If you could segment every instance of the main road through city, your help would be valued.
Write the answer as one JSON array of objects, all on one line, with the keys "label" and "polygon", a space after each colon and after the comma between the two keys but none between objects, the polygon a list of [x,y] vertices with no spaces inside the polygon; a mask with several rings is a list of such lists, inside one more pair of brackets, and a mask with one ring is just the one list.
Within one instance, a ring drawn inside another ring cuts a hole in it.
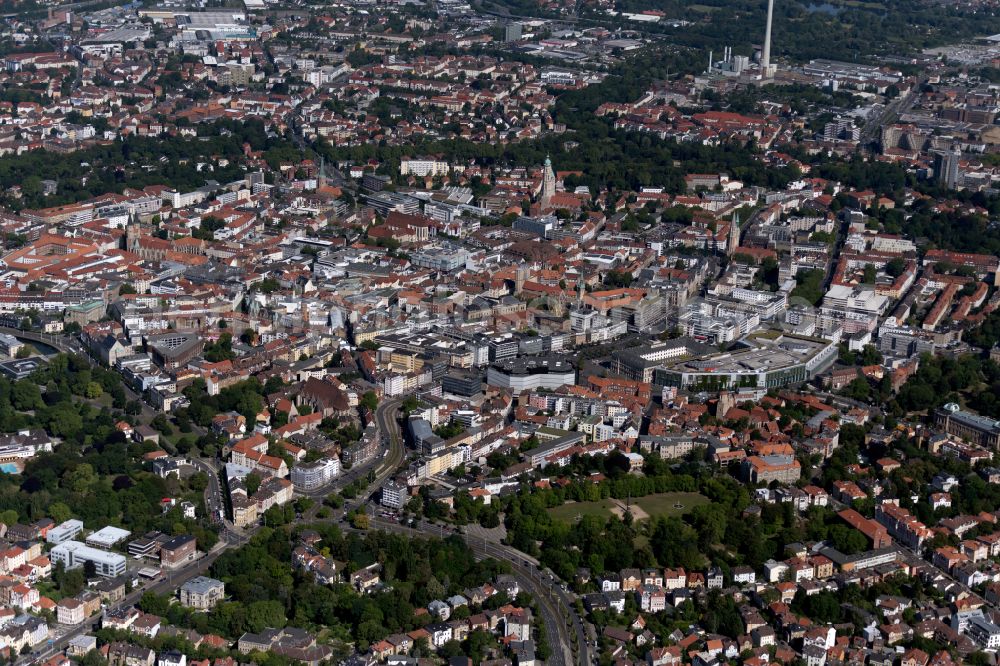
[{"label": "main road through city", "polygon": [[[553,653],[547,663],[568,666],[574,663],[574,646],[581,665],[589,663],[589,647],[584,625],[568,597],[560,587],[558,581],[541,570],[530,556],[508,546],[479,537],[462,534],[461,536],[477,557],[483,558],[487,557],[507,562],[520,585],[536,600]],[[448,532],[444,527],[422,522],[411,528],[388,520],[373,518],[371,523],[375,529],[414,536],[445,536]]]},{"label": "main road through city", "polygon": [[[490,557],[507,562],[519,583],[537,602],[552,650],[549,663],[567,666],[574,663],[574,654],[580,664],[590,664],[588,634],[569,597],[553,577],[542,572],[532,558],[506,545],[477,537],[462,535],[477,557]],[[296,494],[312,497],[325,496],[365,476],[374,475],[364,492],[344,506],[344,512],[337,520],[365,505],[369,500],[404,462],[405,451],[397,417],[402,400],[397,398],[383,401],[376,409],[375,420],[382,446],[376,457],[347,471],[332,484],[323,488]],[[119,603],[120,608],[135,605],[146,591],[170,595],[188,580],[204,573],[223,552],[246,543],[260,527],[241,530],[223,519],[220,540],[212,550],[201,557],[172,571],[165,571],[162,576],[151,584],[135,588]],[[96,628],[101,620],[99,614],[55,636],[42,650],[24,657],[24,663],[36,662],[65,649],[71,640]],[[213,515],[224,506],[218,462],[203,458],[190,458],[190,464],[208,476],[209,484],[205,491],[206,508]],[[79,344],[64,337],[0,327],[0,331],[28,341],[42,343],[64,353],[87,355]],[[424,523],[411,527],[373,517],[371,525],[377,529],[413,536],[433,536],[435,531],[445,529]],[[125,390],[143,405],[143,415],[150,419],[156,412],[126,385]]]}]

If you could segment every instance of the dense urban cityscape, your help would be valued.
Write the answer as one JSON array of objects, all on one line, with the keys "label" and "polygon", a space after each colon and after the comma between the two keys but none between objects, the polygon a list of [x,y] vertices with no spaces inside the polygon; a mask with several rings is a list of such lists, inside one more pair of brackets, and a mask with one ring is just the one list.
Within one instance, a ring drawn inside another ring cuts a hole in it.
[{"label": "dense urban cityscape", "polygon": [[1000,7],[990,0],[698,0],[334,0],[143,0],[122,5],[101,0],[0,0],[0,663],[15,666],[450,666],[995,665],[1000,657]]}]

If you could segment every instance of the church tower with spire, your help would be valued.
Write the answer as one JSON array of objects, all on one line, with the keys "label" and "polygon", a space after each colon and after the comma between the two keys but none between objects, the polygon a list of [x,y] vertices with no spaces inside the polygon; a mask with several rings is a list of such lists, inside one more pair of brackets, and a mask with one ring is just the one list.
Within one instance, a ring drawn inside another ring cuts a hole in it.
[{"label": "church tower with spire", "polygon": [[125,227],[125,250],[136,253],[139,251],[139,241],[142,236],[142,226],[138,217],[135,213],[131,213]]},{"label": "church tower with spire", "polygon": [[544,210],[550,206],[552,197],[555,193],[556,179],[552,166],[550,158],[547,156],[544,164],[542,185],[541,192],[539,199],[539,203],[542,210]]},{"label": "church tower with spire", "polygon": [[734,213],[730,225],[726,249],[727,255],[732,256],[740,245],[740,218],[738,213]]}]

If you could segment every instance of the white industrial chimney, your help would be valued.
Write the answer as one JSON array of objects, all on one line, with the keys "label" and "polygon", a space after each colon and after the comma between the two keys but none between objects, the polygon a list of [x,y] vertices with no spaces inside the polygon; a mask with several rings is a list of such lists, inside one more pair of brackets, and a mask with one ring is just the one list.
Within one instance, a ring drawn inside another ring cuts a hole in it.
[{"label": "white industrial chimney", "polygon": [[770,60],[771,40],[774,0],[768,0],[765,36],[761,61],[761,69],[762,75],[765,79],[770,76]]}]

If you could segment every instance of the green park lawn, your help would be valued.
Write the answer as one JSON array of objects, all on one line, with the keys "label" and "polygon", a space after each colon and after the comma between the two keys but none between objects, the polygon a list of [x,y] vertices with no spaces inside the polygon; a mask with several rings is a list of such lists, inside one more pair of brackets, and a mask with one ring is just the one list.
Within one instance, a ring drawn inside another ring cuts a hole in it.
[{"label": "green park lawn", "polygon": [[688,492],[667,493],[655,494],[635,499],[633,503],[636,504],[651,516],[678,516],[688,512],[696,506],[708,504],[710,500],[699,493]]},{"label": "green park lawn", "polygon": [[[699,493],[687,492],[673,492],[656,494],[632,499],[633,512],[637,519],[660,516],[678,516],[690,511],[693,507],[709,503],[709,499]],[[604,518],[611,516],[616,508],[626,502],[609,499],[590,502],[571,502],[549,509],[550,515],[563,522],[574,522],[584,515],[592,515]]]},{"label": "green park lawn", "polygon": [[591,502],[570,502],[548,510],[551,515],[558,520],[565,522],[574,522],[579,518],[586,515],[592,515],[604,518],[610,517],[614,503],[610,500],[602,500]]}]

